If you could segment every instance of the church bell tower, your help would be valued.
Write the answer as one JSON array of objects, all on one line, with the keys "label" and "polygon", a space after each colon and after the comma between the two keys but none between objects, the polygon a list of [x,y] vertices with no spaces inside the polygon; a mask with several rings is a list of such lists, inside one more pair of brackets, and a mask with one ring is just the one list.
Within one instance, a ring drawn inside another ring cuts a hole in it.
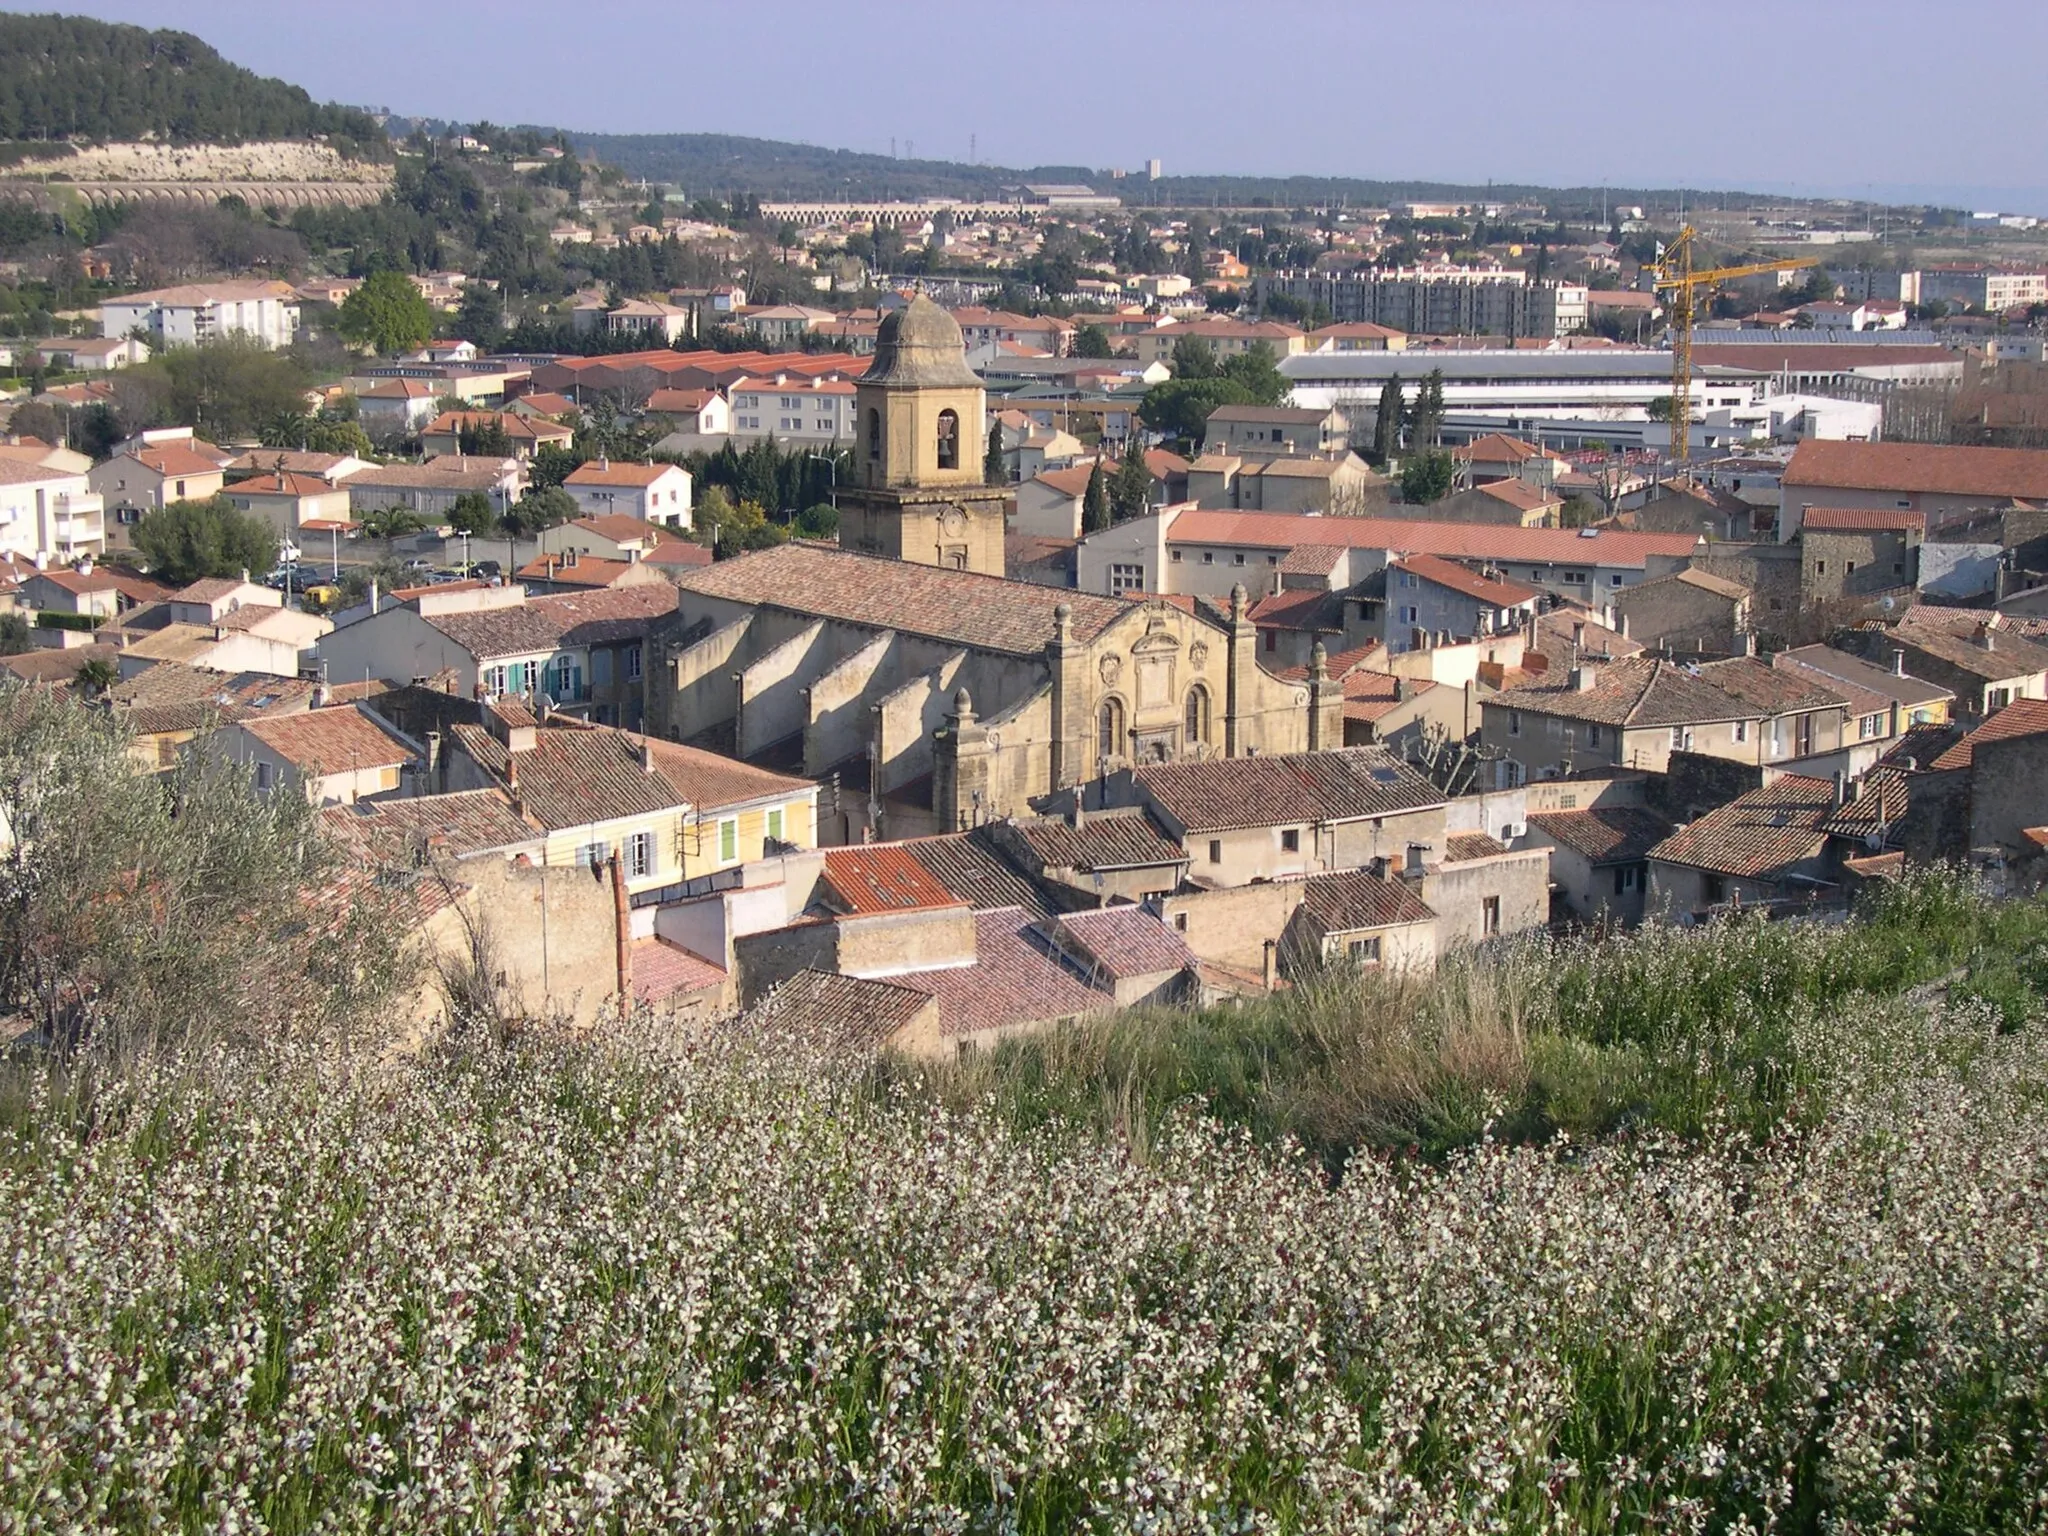
[{"label": "church bell tower", "polygon": [[1003,542],[1008,490],[984,486],[985,394],[980,380],[966,363],[960,327],[943,308],[922,294],[881,322],[873,364],[856,383],[855,468],[852,485],[839,488],[840,546],[920,564],[1003,576]]}]

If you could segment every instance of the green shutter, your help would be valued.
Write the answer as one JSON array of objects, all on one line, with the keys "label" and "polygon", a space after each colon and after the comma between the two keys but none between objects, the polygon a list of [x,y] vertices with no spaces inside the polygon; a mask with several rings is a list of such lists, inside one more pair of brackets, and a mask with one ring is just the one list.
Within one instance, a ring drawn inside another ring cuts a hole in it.
[{"label": "green shutter", "polygon": [[720,862],[731,862],[737,858],[737,822],[733,820],[720,822],[719,832]]}]

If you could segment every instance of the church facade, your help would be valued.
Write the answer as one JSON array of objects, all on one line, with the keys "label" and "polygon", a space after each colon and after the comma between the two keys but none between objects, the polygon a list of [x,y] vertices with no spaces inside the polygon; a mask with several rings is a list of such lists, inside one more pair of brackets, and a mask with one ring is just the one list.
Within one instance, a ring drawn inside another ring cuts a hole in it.
[{"label": "church facade", "polygon": [[1316,662],[1307,679],[1285,680],[1264,669],[1242,589],[1222,611],[1196,600],[1111,598],[863,554],[789,543],[694,571],[683,579],[677,612],[652,637],[646,725],[649,732],[828,782],[819,807],[821,842],[912,836],[1030,812],[1033,800],[1133,764],[1313,750],[1342,745],[1342,688]]},{"label": "church facade", "polygon": [[1134,764],[1303,751],[1342,745],[1342,691],[1316,658],[1307,678],[1283,679],[1262,667],[1243,587],[1223,606],[1209,599],[1111,597],[1003,579],[1006,491],[981,485],[986,405],[952,316],[921,295],[882,323],[874,365],[858,385],[857,484],[839,488],[840,549],[792,542],[692,571],[681,579],[677,610],[651,636],[645,717],[648,732],[821,781],[819,842],[906,837],[1031,812],[1033,800]]}]

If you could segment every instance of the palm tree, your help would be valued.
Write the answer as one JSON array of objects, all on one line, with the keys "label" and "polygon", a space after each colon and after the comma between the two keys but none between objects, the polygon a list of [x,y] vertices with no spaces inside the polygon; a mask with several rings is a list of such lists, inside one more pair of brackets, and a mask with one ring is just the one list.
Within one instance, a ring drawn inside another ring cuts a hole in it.
[{"label": "palm tree", "polygon": [[92,658],[83,663],[74,676],[74,684],[85,697],[94,698],[104,693],[119,681],[118,668],[112,660],[103,656]]}]

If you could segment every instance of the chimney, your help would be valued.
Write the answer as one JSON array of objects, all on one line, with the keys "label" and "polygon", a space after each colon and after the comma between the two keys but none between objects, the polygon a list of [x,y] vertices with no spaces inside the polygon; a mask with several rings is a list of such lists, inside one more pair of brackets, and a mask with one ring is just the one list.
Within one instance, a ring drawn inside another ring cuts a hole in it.
[{"label": "chimney", "polygon": [[328,707],[332,701],[332,690],[327,682],[323,677],[314,687],[311,697],[310,708],[317,709]]},{"label": "chimney", "polygon": [[79,574],[89,576],[94,571],[94,560],[92,554],[88,553],[79,560],[76,568]]},{"label": "chimney", "polygon": [[1995,634],[1989,623],[1979,625],[1976,639],[1981,648],[1987,652],[1995,652],[1997,648]]},{"label": "chimney", "polygon": [[1405,854],[1404,875],[1410,878],[1420,877],[1424,871],[1424,862],[1427,851],[1427,845],[1416,843],[1409,843],[1406,847]]},{"label": "chimney", "polygon": [[601,454],[599,466],[600,472],[608,471],[609,466],[608,461],[608,454]]},{"label": "chimney", "polygon": [[1891,670],[1893,675],[1903,677],[1905,673],[1905,652],[1900,648],[1894,647],[1891,653]]},{"label": "chimney", "polygon": [[1754,657],[1757,653],[1757,642],[1755,633],[1751,631],[1745,631],[1738,638],[1739,654],[1746,657]]},{"label": "chimney", "polygon": [[372,615],[376,615],[380,610],[380,585],[378,579],[373,577],[370,582],[368,592],[369,607]]},{"label": "chimney", "polygon": [[616,851],[608,861],[614,912],[616,966],[619,1003],[622,1012],[630,1009],[632,998],[631,922],[622,862]]},{"label": "chimney", "polygon": [[572,546],[565,552],[564,563],[566,567],[572,568],[578,566],[580,551]]},{"label": "chimney", "polygon": [[508,752],[505,773],[506,787],[516,798],[519,790],[519,780],[516,757]]},{"label": "chimney", "polygon": [[1592,691],[1597,687],[1599,678],[1599,669],[1597,665],[1583,663],[1570,669],[1569,678],[1572,691],[1583,693]]},{"label": "chimney", "polygon": [[1833,775],[1834,791],[1834,803],[1839,807],[1847,804],[1850,799],[1848,774],[1838,769]]},{"label": "chimney", "polygon": [[426,770],[429,777],[438,785],[441,766],[442,738],[439,731],[427,731],[424,736]]},{"label": "chimney", "polygon": [[1267,939],[1263,944],[1262,967],[1262,980],[1265,988],[1269,993],[1275,989],[1277,981],[1277,940]]},{"label": "chimney", "polygon": [[641,740],[640,755],[642,772],[648,774],[653,774],[655,767],[655,761],[651,746],[651,739],[643,734]]}]

